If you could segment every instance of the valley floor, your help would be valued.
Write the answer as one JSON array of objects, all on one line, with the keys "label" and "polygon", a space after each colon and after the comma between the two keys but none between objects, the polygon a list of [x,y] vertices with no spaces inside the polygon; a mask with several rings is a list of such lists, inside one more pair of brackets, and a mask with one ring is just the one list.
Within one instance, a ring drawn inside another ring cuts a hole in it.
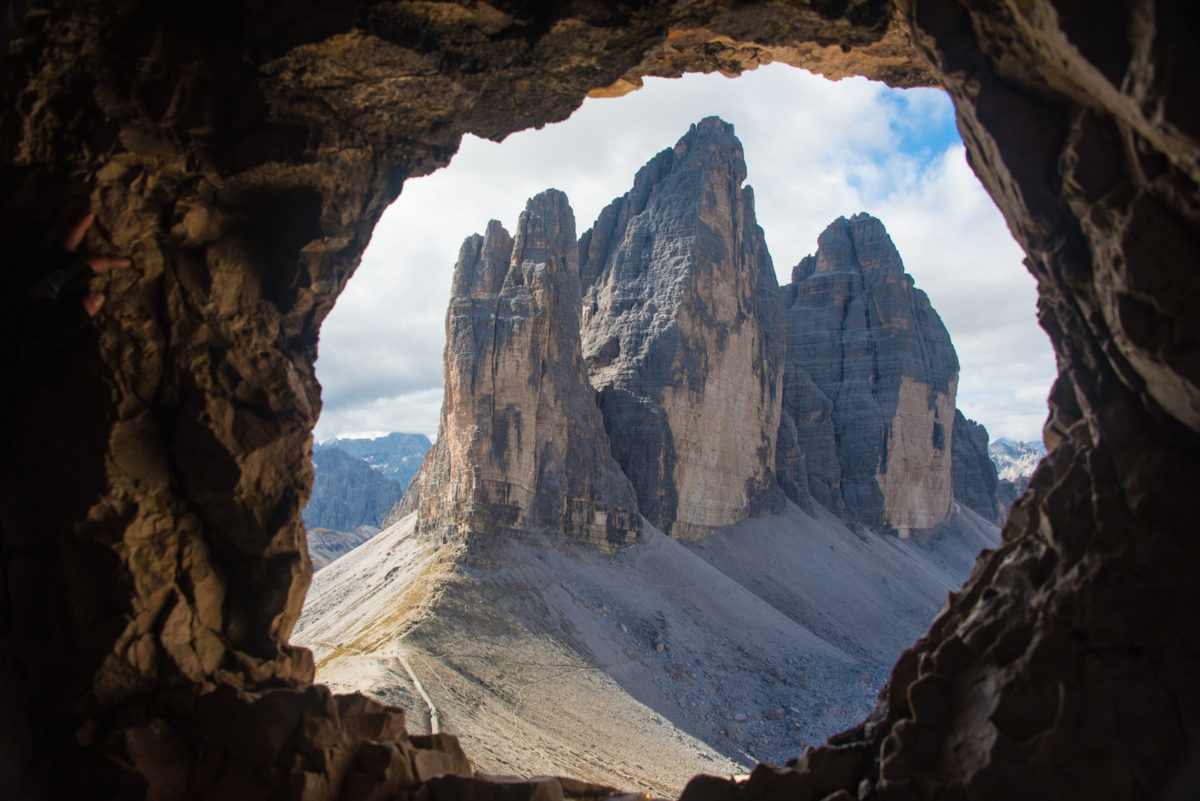
[{"label": "valley floor", "polygon": [[437,710],[442,730],[458,735],[477,768],[487,773],[558,774],[674,797],[695,773],[744,774],[758,760],[780,763],[865,717],[898,654],[924,632],[947,593],[963,583],[980,549],[998,545],[998,529],[965,510],[925,539],[904,540],[851,528],[819,508],[813,516],[790,504],[783,514],[754,518],[698,543],[680,544],[647,525],[641,542],[609,557],[580,544],[534,537],[465,548],[416,536],[411,515],[317,573],[293,642],[314,649],[320,680],[340,692],[359,690],[406,709],[413,732],[428,731],[429,712],[402,661],[406,661]]}]

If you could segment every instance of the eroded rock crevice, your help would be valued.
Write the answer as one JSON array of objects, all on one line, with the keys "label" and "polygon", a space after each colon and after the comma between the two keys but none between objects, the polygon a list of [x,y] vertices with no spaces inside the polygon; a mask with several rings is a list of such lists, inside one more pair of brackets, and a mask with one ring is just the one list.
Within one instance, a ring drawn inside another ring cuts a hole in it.
[{"label": "eroded rock crevice", "polygon": [[907,85],[938,82],[953,98],[971,163],[1007,218],[1039,283],[1039,314],[1060,359],[1046,436],[1053,450],[1012,512],[1002,549],[985,558],[927,635],[900,660],[874,714],[863,726],[788,768],[758,770],[747,785],[700,781],[688,795],[897,798],[1153,798],[1167,789],[1198,736],[1196,543],[1190,506],[1200,449],[1200,294],[1190,265],[1200,241],[1196,12],[1189,3],[1128,0],[1106,18],[1066,0],[981,5],[944,0],[629,6],[395,2],[337,5],[312,0],[283,7],[132,3],[111,7],[29,2],[5,10],[0,232],[16,254],[67,206],[87,199],[98,213],[85,247],[130,255],[135,268],[100,282],[109,300],[91,332],[20,378],[21,397],[8,401],[0,517],[0,689],[6,736],[0,766],[19,798],[75,796],[85,779],[111,797],[235,796],[356,798],[416,787],[438,748],[401,735],[389,710],[351,710],[311,685],[312,658],[286,644],[311,574],[299,518],[311,481],[309,435],[321,402],[312,369],[319,325],[352,271],[376,221],[406,179],[446,164],[466,130],[492,138],[568,115],[589,91],[625,92],[643,75],[719,69],[731,74],[771,60]]}]

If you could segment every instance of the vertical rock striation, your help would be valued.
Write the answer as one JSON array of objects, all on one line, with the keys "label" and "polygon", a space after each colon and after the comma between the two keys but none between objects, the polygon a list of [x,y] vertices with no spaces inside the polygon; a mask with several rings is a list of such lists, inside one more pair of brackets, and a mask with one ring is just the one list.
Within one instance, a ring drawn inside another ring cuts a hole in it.
[{"label": "vertical rock striation", "polygon": [[1008,505],[1002,499],[1000,483],[995,465],[989,456],[989,438],[987,430],[983,425],[967,418],[956,409],[952,437],[952,469],[955,500],[971,509],[987,520],[1002,524],[1007,515]]},{"label": "vertical rock striation", "polygon": [[579,317],[580,297],[574,217],[563,192],[551,189],[531,199],[521,216],[514,240],[496,220],[489,223],[486,234],[465,240],[456,265],[446,325],[445,391],[438,439],[425,460],[413,486],[421,529],[475,540],[481,535],[516,535],[533,530],[557,531],[609,548],[636,540],[641,526],[633,490],[611,456],[580,351]]},{"label": "vertical rock striation", "polygon": [[952,511],[951,444],[958,362],[947,332],[924,293],[916,289],[881,221],[866,214],[836,220],[819,236],[817,253],[804,258],[794,269],[791,283],[782,288],[787,332],[787,357],[783,397],[784,428],[795,426],[797,446],[804,459],[807,477],[791,476],[798,485],[805,481],[814,499],[862,524],[889,526],[902,534],[941,523]]},{"label": "vertical rock striation", "polygon": [[742,186],[747,168],[732,126],[712,116],[698,123],[672,148],[661,152],[637,173],[632,190],[609,205],[580,240],[580,269],[584,287],[583,350],[592,384],[597,389],[614,456],[633,483],[642,515],[676,539],[693,539],[745,518],[773,489],[780,412],[783,342],[774,270],[755,216],[751,188]]}]

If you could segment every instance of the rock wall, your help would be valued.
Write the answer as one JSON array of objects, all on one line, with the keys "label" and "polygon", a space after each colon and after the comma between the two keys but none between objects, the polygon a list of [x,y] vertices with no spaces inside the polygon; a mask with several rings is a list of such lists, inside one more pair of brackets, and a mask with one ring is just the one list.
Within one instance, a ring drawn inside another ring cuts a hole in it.
[{"label": "rock wall", "polygon": [[414,482],[419,531],[472,541],[533,531],[560,532],[609,549],[638,540],[642,525],[632,487],[613,460],[580,351],[580,290],[574,217],[563,192],[549,190],[529,200],[513,239],[496,220],[490,223],[485,236],[475,235],[464,241],[455,269],[446,326],[444,398],[438,437]]},{"label": "rock wall", "polygon": [[819,236],[817,253],[804,258],[793,271],[791,283],[781,288],[787,329],[787,355],[783,402],[788,427],[795,426],[798,451],[803,455],[808,489],[820,503],[866,525],[892,527],[905,536],[912,529],[928,529],[947,519],[952,510],[951,456],[958,363],[948,334],[924,293],[916,289],[882,223],[865,213],[838,219]]},{"label": "rock wall", "polygon": [[[589,91],[626,92],[642,75],[718,69],[733,73],[773,59],[831,74],[863,74],[903,85],[936,82],[951,94],[970,161],[1023,246],[1039,285],[1039,316],[1056,349],[1060,369],[1045,435],[1052,452],[1009,517],[1003,549],[985,559],[926,636],[900,661],[871,721],[785,769],[760,768],[746,785],[702,779],[687,795],[776,797],[1108,799],[1161,796],[1178,782],[1197,741],[1200,568],[1193,499],[1200,453],[1200,279],[1189,266],[1200,242],[1200,121],[1194,101],[1200,66],[1193,4],[1126,0],[1097,10],[1065,0],[981,3],[935,0],[853,3],[539,4],[297,2],[278,6],[175,3],[74,4],[36,0],[11,6],[3,17],[0,237],[13,258],[70,204],[89,200],[98,214],[85,248],[131,255],[134,267],[101,283],[108,299],[90,332],[19,382],[21,396],[6,395],[8,427],[0,486],[0,707],[4,731],[0,768],[17,798],[177,796],[182,782],[229,796],[244,782],[259,796],[355,797],[413,786],[390,772],[393,750],[415,742],[387,724],[372,728],[320,698],[306,653],[286,646],[309,578],[300,517],[311,479],[308,442],[320,401],[312,370],[318,326],[352,271],[379,215],[406,179],[447,163],[464,131],[493,138],[567,116]],[[458,797],[495,787],[453,779],[426,791]]]},{"label": "rock wall", "polygon": [[697,124],[671,149],[664,150],[639,171],[630,192],[610,204],[580,241],[580,269],[584,285],[583,351],[617,461],[633,483],[642,515],[676,539],[694,539],[745,518],[773,489],[783,343],[773,266],[755,216],[742,150],[731,125],[711,116]]},{"label": "rock wall", "polygon": [[952,464],[954,499],[992,522],[1003,525],[1012,498],[1007,499],[1001,488],[995,465],[988,454],[989,440],[988,432],[984,426],[965,417],[960,411],[955,410],[952,438]]}]

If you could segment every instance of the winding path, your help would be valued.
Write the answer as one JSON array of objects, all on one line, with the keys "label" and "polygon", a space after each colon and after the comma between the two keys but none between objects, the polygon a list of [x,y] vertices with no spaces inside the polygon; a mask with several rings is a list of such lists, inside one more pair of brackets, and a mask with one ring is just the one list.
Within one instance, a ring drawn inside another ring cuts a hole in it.
[{"label": "winding path", "polygon": [[405,657],[396,654],[395,658],[405,670],[410,678],[418,693],[428,708],[430,721],[430,734],[439,734],[439,719],[436,707],[429,696],[426,692],[422,684]]}]

